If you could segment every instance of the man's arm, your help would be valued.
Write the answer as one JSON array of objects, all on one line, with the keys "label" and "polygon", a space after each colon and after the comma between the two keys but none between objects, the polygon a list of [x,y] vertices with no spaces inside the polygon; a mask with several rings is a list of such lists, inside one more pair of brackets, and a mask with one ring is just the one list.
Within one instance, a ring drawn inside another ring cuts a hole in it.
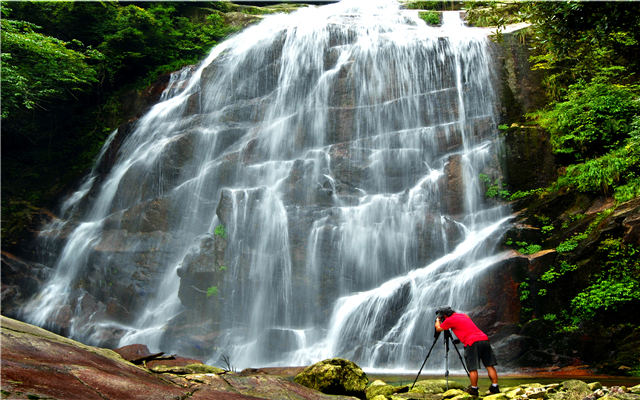
[{"label": "man's arm", "polygon": [[437,332],[441,332],[445,330],[446,329],[441,328],[440,323],[441,322],[440,318],[436,318],[435,327],[435,328]]}]

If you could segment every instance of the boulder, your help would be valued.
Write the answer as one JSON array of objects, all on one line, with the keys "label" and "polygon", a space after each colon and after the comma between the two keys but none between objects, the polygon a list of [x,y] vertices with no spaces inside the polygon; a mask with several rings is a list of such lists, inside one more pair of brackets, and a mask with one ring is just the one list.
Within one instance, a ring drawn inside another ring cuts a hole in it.
[{"label": "boulder", "polygon": [[590,390],[595,391],[603,388],[602,384],[599,382],[591,382],[593,383],[589,383],[588,386]]},{"label": "boulder", "polygon": [[[429,394],[433,394],[444,393],[447,389],[447,380],[423,380],[415,383],[415,384],[411,392],[420,392]],[[464,386],[458,383],[449,380],[448,385],[449,389],[464,389]]]},{"label": "boulder", "polygon": [[326,394],[343,395],[349,395],[361,398],[365,398],[365,388],[368,382],[368,377],[356,364],[348,360],[340,358],[333,358],[319,362],[308,367],[301,373],[294,378],[295,382],[303,386],[314,389]]},{"label": "boulder", "polygon": [[127,362],[114,351],[87,346],[37,327],[7,318],[3,316],[1,322],[2,369],[1,373],[3,397],[16,398],[18,391],[26,398],[71,399],[101,400],[105,398],[116,400],[173,399],[186,397],[190,389],[180,388],[156,377],[144,369]]},{"label": "boulder", "polygon": [[367,400],[372,400],[380,396],[384,397],[389,396],[394,393],[394,387],[380,380],[376,380],[369,385],[366,389],[366,396]]},{"label": "boulder", "polygon": [[508,398],[505,393],[496,393],[498,394],[489,395],[484,397],[485,400],[507,400]]},{"label": "boulder", "polygon": [[558,392],[550,396],[553,400],[581,400],[588,396],[592,394],[592,392],[587,383],[579,380],[570,380],[562,383],[561,387],[560,387]]},{"label": "boulder", "polygon": [[[90,400],[145,400],[149,399],[166,400],[182,399],[205,400],[256,400],[260,399],[319,400],[349,400],[354,398],[326,395],[291,382],[285,378],[265,375],[244,377],[230,373],[215,375],[216,368],[200,364],[158,368],[159,371],[171,373],[160,376],[125,360],[116,351],[89,346],[52,333],[40,328],[2,316],[0,320],[1,338],[2,367],[0,371],[2,383],[2,398],[16,399],[21,398],[59,400],[77,399]],[[144,347],[129,347],[130,354],[146,354]],[[176,371],[188,374],[176,376]]]},{"label": "boulder", "polygon": [[140,364],[144,361],[146,361],[165,354],[161,352],[153,354],[151,353],[146,345],[142,344],[135,344],[126,346],[113,350],[126,360],[135,364]]},{"label": "boulder", "polygon": [[442,397],[445,399],[453,398],[459,396],[463,396],[467,393],[460,389],[450,389],[443,393]]},{"label": "boulder", "polygon": [[369,385],[365,391],[367,400],[374,400],[381,397],[386,399],[386,397],[394,394],[407,392],[409,389],[408,385],[398,387],[390,385],[380,380],[376,380]]}]

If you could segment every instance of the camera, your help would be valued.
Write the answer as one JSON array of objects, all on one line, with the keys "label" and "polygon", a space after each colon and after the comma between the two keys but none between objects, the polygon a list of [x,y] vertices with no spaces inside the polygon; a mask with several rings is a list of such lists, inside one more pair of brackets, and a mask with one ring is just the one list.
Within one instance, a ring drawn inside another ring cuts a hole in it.
[{"label": "camera", "polygon": [[436,315],[438,319],[439,317],[442,323],[446,318],[454,313],[453,309],[451,307],[447,306],[448,307],[443,307],[436,310]]}]

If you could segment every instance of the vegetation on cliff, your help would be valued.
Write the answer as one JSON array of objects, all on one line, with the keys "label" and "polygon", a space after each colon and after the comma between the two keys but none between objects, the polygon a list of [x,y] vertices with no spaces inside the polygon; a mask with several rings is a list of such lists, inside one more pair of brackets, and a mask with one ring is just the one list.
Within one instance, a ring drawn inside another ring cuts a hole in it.
[{"label": "vegetation on cliff", "polygon": [[222,39],[258,18],[258,14],[287,11],[298,6],[276,7],[239,6],[225,1],[198,2],[49,2],[3,2],[2,14],[2,247],[6,248],[20,242],[38,207],[50,205],[65,187],[79,177],[91,164],[109,133],[149,105],[157,94],[143,91],[160,76],[198,62]]},{"label": "vegetation on cliff", "polygon": [[[599,365],[605,373],[640,375],[637,349],[640,320],[635,311],[640,304],[640,269],[637,224],[640,202],[640,89],[637,76],[639,67],[637,54],[640,49],[640,19],[634,4],[625,2],[529,2],[520,4],[516,11],[533,25],[526,32],[528,43],[534,50],[530,60],[535,70],[544,72],[543,84],[548,102],[546,107],[511,121],[507,134],[518,135],[527,127],[539,126],[548,134],[557,169],[557,179],[547,186],[524,190],[518,187],[509,188],[517,191],[511,198],[522,211],[522,226],[531,226],[517,234],[528,237],[528,247],[520,246],[525,242],[514,233],[507,243],[527,250],[533,242],[537,250],[556,250],[548,256],[538,256],[527,281],[521,283],[522,320],[550,348],[578,338],[572,332],[581,332],[582,340],[600,344],[589,350],[604,359],[581,360]],[[609,343],[609,355],[598,348]],[[615,358],[604,361],[611,353]]]}]

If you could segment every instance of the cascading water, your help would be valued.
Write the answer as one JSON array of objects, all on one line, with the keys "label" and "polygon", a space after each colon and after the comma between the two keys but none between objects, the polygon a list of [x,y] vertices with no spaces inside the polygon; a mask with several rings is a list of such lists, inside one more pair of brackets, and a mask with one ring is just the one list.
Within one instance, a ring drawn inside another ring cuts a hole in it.
[{"label": "cascading water", "polygon": [[[445,12],[443,28],[430,28],[413,12],[400,10],[395,1],[347,1],[287,15],[273,15],[215,48],[198,69],[175,74],[161,101],[120,138],[114,165],[102,174],[96,166],[82,188],[63,205],[62,220],[52,224],[42,233],[43,262],[56,267],[51,279],[23,311],[26,320],[48,328],[67,329],[68,335],[89,343],[117,346],[142,342],[152,349],[198,356],[213,363],[226,354],[235,366],[303,365],[333,356],[347,357],[367,369],[417,369],[432,338],[434,309],[445,304],[464,311],[476,307],[477,278],[496,262],[495,245],[506,226],[506,209],[485,204],[479,173],[499,174],[492,67],[486,35],[464,27],[457,12]],[[434,356],[431,368],[439,368],[441,357]]]}]

